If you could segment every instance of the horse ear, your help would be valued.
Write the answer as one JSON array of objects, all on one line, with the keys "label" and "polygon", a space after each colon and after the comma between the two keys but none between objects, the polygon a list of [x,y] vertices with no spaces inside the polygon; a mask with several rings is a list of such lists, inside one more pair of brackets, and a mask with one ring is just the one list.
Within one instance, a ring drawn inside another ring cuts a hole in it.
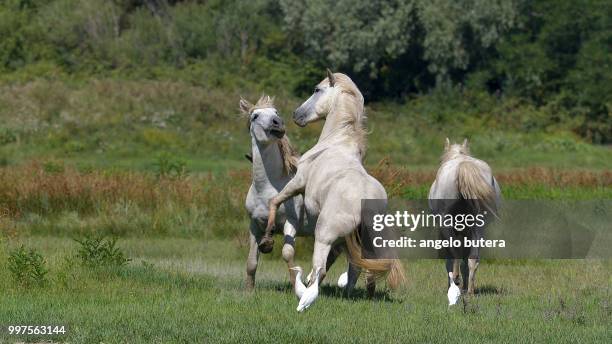
[{"label": "horse ear", "polygon": [[248,114],[250,109],[254,106],[249,102],[243,98],[241,97],[239,104],[240,106],[240,111],[244,114]]},{"label": "horse ear", "polygon": [[462,144],[463,148],[468,148],[468,140],[469,139],[465,138]]},{"label": "horse ear", "polygon": [[450,147],[450,141],[448,137],[445,139],[444,148],[446,150],[448,150]]},{"label": "horse ear", "polygon": [[330,87],[334,87],[335,85],[335,78],[333,74],[329,68],[327,68],[327,77],[329,81]]}]

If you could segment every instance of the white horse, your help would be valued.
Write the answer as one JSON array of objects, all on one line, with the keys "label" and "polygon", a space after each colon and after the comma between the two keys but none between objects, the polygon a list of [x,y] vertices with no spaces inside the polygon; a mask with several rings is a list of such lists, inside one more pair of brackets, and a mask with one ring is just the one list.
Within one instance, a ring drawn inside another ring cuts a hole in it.
[{"label": "white horse", "polygon": [[[362,164],[365,151],[366,135],[363,124],[365,118],[362,94],[349,77],[340,73],[333,74],[328,70],[328,76],[316,86],[314,94],[294,112],[294,120],[300,127],[319,120],[326,120],[317,144],[309,150],[300,158],[296,175],[283,189],[280,193],[270,200],[270,211],[266,232],[260,244],[261,252],[269,252],[272,248],[271,232],[275,224],[276,210],[279,205],[297,194],[304,194],[306,215],[309,221],[316,221],[312,272],[320,269],[322,278],[327,272],[325,264],[332,247],[339,239],[344,238],[347,246],[350,260],[346,293],[350,293],[356,282],[361,269],[367,270],[369,277],[379,276],[387,272],[387,282],[391,288],[396,288],[404,279],[403,269],[399,260],[380,259],[380,260],[363,259],[357,231],[361,223],[361,215],[362,199],[388,199],[384,187],[374,178],[368,174]],[[368,292],[372,295],[374,288],[374,279],[368,278]]]},{"label": "white horse", "polygon": [[[299,157],[285,133],[285,126],[274,105],[272,97],[262,96],[255,105],[243,99],[239,100],[241,112],[248,118],[248,126],[252,140],[252,154],[246,157],[252,162],[252,182],[246,198],[246,208],[251,219],[250,224],[250,244],[247,264],[246,285],[247,289],[253,289],[259,256],[258,245],[263,235],[268,219],[268,201],[280,191],[291,179],[294,175]],[[295,236],[312,236],[314,232],[314,226],[303,222],[303,198],[299,196],[289,199],[279,210],[279,215],[276,219],[277,227],[283,229],[284,241],[282,256],[290,270],[290,282],[295,285],[295,272],[292,268],[295,251]],[[328,263],[329,268],[342,249],[335,247]]]},{"label": "white horse", "polygon": [[[497,216],[501,203],[501,193],[499,185],[493,175],[488,163],[470,156],[467,138],[462,144],[451,144],[447,137],[445,144],[445,151],[442,157],[442,161],[435,180],[430,189],[429,196],[430,208],[436,213],[445,213],[456,202],[444,201],[437,202],[434,200],[452,200],[465,201],[469,212],[487,212],[492,216]],[[459,272],[459,266],[460,258],[464,260],[462,272],[465,289],[465,281],[469,281],[467,289],[469,294],[473,294],[475,286],[475,276],[479,261],[479,255],[478,248],[472,248],[471,250],[455,251],[450,252],[453,258],[447,259],[446,264],[447,273],[452,272],[453,280],[449,284],[457,280]],[[450,235],[457,236],[467,235],[471,239],[480,239],[483,235],[482,228],[472,228],[462,232],[452,231]],[[470,274],[466,280],[466,259]]]}]

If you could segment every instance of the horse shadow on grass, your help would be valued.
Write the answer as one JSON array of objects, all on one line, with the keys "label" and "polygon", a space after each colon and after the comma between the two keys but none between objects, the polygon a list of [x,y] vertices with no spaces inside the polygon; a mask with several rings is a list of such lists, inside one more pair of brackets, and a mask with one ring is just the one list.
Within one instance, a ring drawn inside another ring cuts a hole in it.
[{"label": "horse shadow on grass", "polygon": [[475,295],[498,295],[505,294],[505,292],[502,288],[492,285],[487,285],[489,284],[478,287],[476,287],[474,291]]},{"label": "horse shadow on grass", "polygon": [[[358,287],[353,289],[349,297],[344,297],[344,289],[330,284],[324,284],[320,286],[319,295],[334,298],[352,300],[372,300],[382,302],[401,302],[401,299],[394,299],[384,290],[376,290],[373,296],[369,297],[366,289]],[[292,286],[289,282],[267,282],[269,283],[259,285],[258,288],[273,290],[279,292],[294,293]]]}]

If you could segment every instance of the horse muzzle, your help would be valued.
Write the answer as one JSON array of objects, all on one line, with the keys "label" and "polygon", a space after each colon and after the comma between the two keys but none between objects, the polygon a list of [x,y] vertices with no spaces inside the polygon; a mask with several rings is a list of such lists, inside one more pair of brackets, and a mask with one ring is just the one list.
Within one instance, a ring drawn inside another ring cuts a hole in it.
[{"label": "horse muzzle", "polygon": [[273,127],[269,129],[269,133],[279,139],[283,137],[285,134],[285,128],[279,127]]},{"label": "horse muzzle", "polygon": [[306,120],[306,116],[305,114],[301,114],[296,111],[293,117],[294,123],[301,127],[305,127],[307,123]]}]

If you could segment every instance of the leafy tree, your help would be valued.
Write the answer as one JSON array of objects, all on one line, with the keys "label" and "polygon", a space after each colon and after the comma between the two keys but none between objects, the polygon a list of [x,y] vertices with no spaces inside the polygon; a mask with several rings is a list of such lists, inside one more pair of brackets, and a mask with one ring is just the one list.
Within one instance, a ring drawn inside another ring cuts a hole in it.
[{"label": "leafy tree", "polygon": [[[325,64],[356,73],[363,78],[375,79],[391,67],[396,59],[400,59],[404,65],[422,66],[423,59],[428,70],[440,81],[448,80],[452,71],[459,70],[461,74],[477,63],[482,51],[492,48],[506,30],[514,26],[518,13],[516,1],[495,1],[473,0],[460,1],[442,0],[426,1],[404,0],[379,1],[357,0],[341,0],[334,2],[315,0],[281,0],[287,32],[298,42],[297,47],[303,49],[306,55]],[[417,70],[411,70],[412,76],[423,72]],[[408,49],[415,49],[420,54],[411,54]]]}]

